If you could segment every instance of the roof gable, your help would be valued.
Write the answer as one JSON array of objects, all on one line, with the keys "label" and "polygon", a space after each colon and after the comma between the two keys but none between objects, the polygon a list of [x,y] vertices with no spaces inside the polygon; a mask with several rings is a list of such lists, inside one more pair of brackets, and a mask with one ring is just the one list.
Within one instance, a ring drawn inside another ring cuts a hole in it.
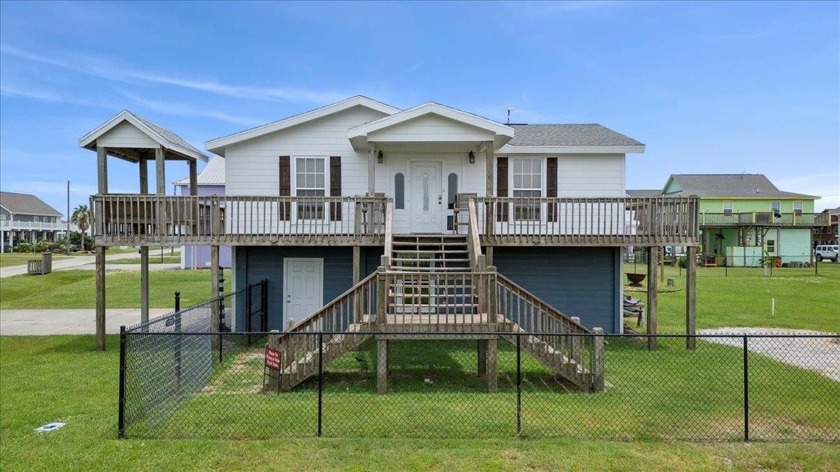
[{"label": "roof gable", "polygon": [[[488,134],[494,141],[494,147],[499,148],[513,138],[514,132],[510,127],[482,117],[434,102],[429,102],[422,105],[393,114],[384,118],[360,125],[349,130],[347,135],[355,149],[362,149],[367,148],[367,143],[370,135],[383,132],[386,130],[405,125],[413,121],[428,117],[442,117],[452,121],[461,126],[465,125]],[[452,139],[458,139],[453,135]]]},{"label": "roof gable", "polygon": [[386,115],[390,115],[399,112],[399,109],[360,95],[339,102],[284,119],[205,142],[205,147],[210,151],[223,157],[227,146],[249,140],[311,121],[355,107],[360,106],[374,110]]},{"label": "roof gable", "polygon": [[159,145],[186,157],[206,162],[208,157],[176,134],[128,110],[123,110],[112,118],[81,138],[79,143],[82,148],[95,149],[97,140],[116,128],[124,126],[123,123],[128,123],[141,133]]},{"label": "roof gable", "polygon": [[45,216],[62,216],[62,213],[48,205],[35,195],[9,192],[0,192],[0,207],[13,214],[19,214]]},{"label": "roof gable", "polygon": [[775,198],[787,198],[816,199],[820,197],[784,191],[779,190],[764,174],[672,174],[669,179],[663,192],[670,195],[696,195],[702,197],[724,197],[762,199]]},{"label": "roof gable", "polygon": [[[205,168],[197,176],[197,185],[225,185],[225,160],[220,156],[213,156]],[[190,185],[189,177],[173,182],[175,185]]]}]

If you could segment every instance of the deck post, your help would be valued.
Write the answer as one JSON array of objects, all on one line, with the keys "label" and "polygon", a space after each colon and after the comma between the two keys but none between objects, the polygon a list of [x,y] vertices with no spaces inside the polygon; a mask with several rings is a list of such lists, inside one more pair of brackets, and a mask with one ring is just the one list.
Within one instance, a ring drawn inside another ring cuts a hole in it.
[{"label": "deck post", "polygon": [[387,301],[388,295],[387,276],[384,266],[380,266],[377,270],[377,290],[376,321],[376,325],[384,325],[386,322]]},{"label": "deck post", "polygon": [[[149,319],[149,247],[146,245],[142,245],[139,250],[140,256],[140,317],[142,323],[147,323]],[[146,160],[142,158],[138,161],[139,171],[139,179],[140,195],[148,195],[148,164]]]},{"label": "deck post", "polygon": [[352,284],[355,285],[360,281],[360,246],[354,245],[352,248]]},{"label": "deck post", "polygon": [[[576,365],[580,365],[581,361],[581,344],[583,340],[580,336],[573,336],[569,336],[570,340],[570,358]],[[580,325],[580,317],[571,317],[572,321]]]},{"label": "deck post", "polygon": [[498,345],[498,338],[492,338],[487,341],[487,354],[486,358],[487,384],[488,393],[496,393],[498,390],[498,377],[497,379],[498,372],[497,367]]},{"label": "deck post", "polygon": [[[211,259],[210,263],[211,277],[211,300],[221,295],[218,289],[218,284],[221,274],[219,263],[219,245],[210,245],[210,251]],[[211,310],[210,331],[215,333],[219,331],[220,321],[219,303],[213,301],[210,305]],[[219,338],[215,336],[211,336],[213,349],[214,350],[218,349]]]},{"label": "deck post", "polygon": [[387,388],[388,362],[387,360],[388,340],[386,339],[377,338],[377,394],[387,394]]},{"label": "deck post", "polygon": [[647,276],[648,283],[647,290],[647,323],[648,343],[648,350],[654,350],[657,346],[657,338],[654,336],[657,332],[657,290],[658,288],[657,269],[659,250],[655,247],[648,247],[648,253]]},{"label": "deck post", "polygon": [[[106,319],[105,321],[106,309],[106,289],[105,285],[106,255],[104,246],[95,246],[96,281],[96,349],[100,351],[104,351],[106,347],[105,339]],[[108,194],[107,150],[106,147],[97,146],[98,194],[103,195]],[[100,222],[95,224],[102,224],[102,215],[94,215],[100,217]]]},{"label": "deck post", "polygon": [[477,356],[478,360],[477,367],[477,375],[479,378],[486,375],[487,351],[488,345],[488,340],[478,339],[477,342]]},{"label": "deck post", "polygon": [[694,246],[689,246],[687,250],[686,281],[686,349],[695,349],[696,345],[696,339],[694,336],[696,332],[696,254],[697,248]]},{"label": "deck post", "polygon": [[105,246],[95,246],[96,280],[96,349],[100,351],[105,351],[106,346],[105,337],[106,321],[105,317],[106,305],[106,288],[105,283],[106,259]]},{"label": "deck post", "polygon": [[604,332],[602,328],[594,327],[592,331],[593,334],[592,339],[592,368],[593,377],[592,384],[592,392],[600,392],[604,390],[605,386],[604,346]]}]

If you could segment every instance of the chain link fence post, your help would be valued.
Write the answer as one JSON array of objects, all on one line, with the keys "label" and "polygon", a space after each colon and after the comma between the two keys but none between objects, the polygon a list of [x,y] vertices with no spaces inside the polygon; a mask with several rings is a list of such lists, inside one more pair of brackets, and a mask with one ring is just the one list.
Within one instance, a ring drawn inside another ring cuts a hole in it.
[{"label": "chain link fence post", "polygon": [[749,443],[749,395],[748,372],[748,335],[743,335],[743,372],[744,412],[744,441]]},{"label": "chain link fence post", "polygon": [[123,324],[120,328],[120,349],[119,366],[118,419],[118,438],[122,440],[125,436],[125,414],[126,394],[125,390],[126,378],[126,342],[127,340],[126,329]]}]

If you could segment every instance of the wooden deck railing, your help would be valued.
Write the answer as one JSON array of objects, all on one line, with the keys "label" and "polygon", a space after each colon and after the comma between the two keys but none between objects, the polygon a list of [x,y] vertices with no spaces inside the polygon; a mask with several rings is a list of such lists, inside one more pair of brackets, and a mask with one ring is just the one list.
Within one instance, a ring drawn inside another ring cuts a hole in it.
[{"label": "wooden deck railing", "polygon": [[482,243],[486,245],[511,245],[532,244],[555,245],[662,245],[666,244],[685,245],[700,244],[697,214],[699,199],[694,197],[628,198],[533,198],[511,197],[477,197],[477,221]]},{"label": "wooden deck railing", "polygon": [[228,244],[269,245],[312,243],[335,244],[381,244],[385,233],[386,199],[381,197],[257,197],[235,196],[168,196],[124,194],[93,195],[91,202],[94,218],[93,232],[96,244],[105,245],[126,244]]},{"label": "wooden deck railing", "polygon": [[704,213],[699,214],[699,227],[731,227],[760,225],[758,226],[799,227],[803,228],[826,227],[830,225],[829,215],[825,213],[784,213],[762,212],[720,213]]}]

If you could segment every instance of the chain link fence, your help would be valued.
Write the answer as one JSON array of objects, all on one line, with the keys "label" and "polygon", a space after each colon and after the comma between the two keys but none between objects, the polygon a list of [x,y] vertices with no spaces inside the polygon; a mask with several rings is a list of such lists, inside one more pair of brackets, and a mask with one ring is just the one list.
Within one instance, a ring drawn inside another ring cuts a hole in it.
[{"label": "chain link fence", "polygon": [[[200,438],[355,437],[487,438],[492,437],[565,437],[582,439],[722,441],[840,441],[840,335],[697,335],[695,349],[686,349],[686,335],[657,335],[657,350],[647,350],[647,335],[605,335],[605,390],[592,394],[567,381],[525,349],[526,337],[544,335],[540,333],[499,333],[498,350],[479,349],[480,341],[464,339],[471,333],[453,335],[410,333],[412,340],[390,339],[387,346],[387,375],[383,376],[378,354],[376,333],[354,332],[367,340],[339,355],[324,355],[335,333],[212,333],[205,322],[182,321],[180,334],[164,320],[146,330],[123,331],[119,436],[134,438]],[[297,367],[312,366],[312,376],[290,389],[278,377],[289,374],[270,365],[283,365],[266,346],[271,337],[307,337],[298,344],[316,346],[314,352],[294,354]],[[195,318],[207,319],[207,305],[194,306]],[[495,370],[495,393],[488,391]],[[384,377],[384,394],[376,393]],[[479,359],[493,359],[484,365]]]},{"label": "chain link fence", "polygon": [[246,322],[264,326],[267,314],[265,296],[267,283],[263,281],[233,293],[223,295],[205,302],[181,309],[177,292],[174,312],[128,328],[121,326],[120,341],[120,424],[136,424],[152,431],[172,417],[179,409],[196,396],[212,377],[225,358],[225,349],[239,350],[233,343],[248,345],[255,339],[249,336],[225,337],[224,333],[231,331],[232,323],[241,312]]}]

